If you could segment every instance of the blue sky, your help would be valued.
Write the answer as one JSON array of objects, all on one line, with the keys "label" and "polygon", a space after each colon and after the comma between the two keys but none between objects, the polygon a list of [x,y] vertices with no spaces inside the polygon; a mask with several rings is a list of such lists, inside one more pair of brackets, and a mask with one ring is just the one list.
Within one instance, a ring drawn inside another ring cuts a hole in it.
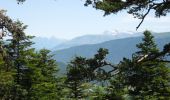
[{"label": "blue sky", "polygon": [[[139,24],[140,20],[136,19],[135,19],[130,15],[126,14],[124,10],[122,12],[115,15],[111,15],[104,17],[103,16],[103,12],[99,10],[96,10],[90,7],[85,7],[83,6],[84,2],[83,1],[85,0],[27,0],[24,4],[18,5],[15,0],[1,0],[0,7],[1,9],[5,9],[9,12],[6,13],[13,19],[18,20],[16,19],[21,20],[24,24],[28,25],[28,29],[26,31],[28,34],[37,36],[46,37],[52,37],[70,39],[79,36],[89,34],[100,34],[104,32],[105,31],[113,31],[118,30],[116,31],[123,32],[130,31],[137,32],[135,27]],[[165,17],[158,18],[154,18],[154,16],[152,12],[146,19],[142,25],[138,30],[139,31],[143,31],[147,29],[156,32],[165,32],[170,31],[170,17],[169,15]]]}]

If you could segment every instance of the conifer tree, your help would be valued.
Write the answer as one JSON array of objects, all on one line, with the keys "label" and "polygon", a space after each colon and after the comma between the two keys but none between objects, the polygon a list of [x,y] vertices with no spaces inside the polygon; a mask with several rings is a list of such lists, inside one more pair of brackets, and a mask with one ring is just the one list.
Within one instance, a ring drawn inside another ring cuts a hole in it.
[{"label": "conifer tree", "polygon": [[153,39],[153,37],[149,31],[145,31],[144,34],[143,42],[138,44],[137,46],[139,50],[139,51],[134,54],[133,54],[132,58],[133,56],[132,60],[124,58],[123,61],[120,62],[119,69],[121,77],[121,80],[128,90],[129,95],[130,95],[137,99],[169,99],[170,95],[170,91],[169,80],[170,79],[169,74],[169,69],[166,64],[168,63],[160,62],[158,61],[163,58],[157,58],[150,60],[146,60],[152,56],[159,53],[159,51]]},{"label": "conifer tree", "polygon": [[31,73],[30,71],[29,75],[31,79],[31,87],[29,91],[30,99],[37,100],[37,99],[46,100],[54,100],[59,99],[59,96],[57,94],[58,92],[62,92],[57,90],[57,74],[58,70],[57,66],[56,61],[52,59],[52,55],[48,54],[51,52],[49,50],[43,49],[41,50],[35,54],[32,55],[33,59],[30,59],[29,65],[30,67]]},{"label": "conifer tree", "polygon": [[67,68],[67,73],[66,86],[71,90],[70,93],[70,97],[75,99],[79,99],[83,97],[83,92],[82,85],[85,81],[85,77],[83,73],[85,73],[83,72],[87,70],[85,69],[86,65],[86,59],[81,57],[74,57],[76,58],[72,61],[70,63]]},{"label": "conifer tree", "polygon": [[[91,58],[75,57],[75,59],[71,61],[69,65],[68,64],[67,76],[66,83],[67,87],[71,89],[71,97],[78,99],[83,97],[83,92],[88,89],[86,89],[82,87],[84,83],[95,84],[96,84],[96,88],[92,88],[94,89],[93,91],[90,87],[90,90],[94,92],[90,95],[88,95],[93,97],[91,98],[102,99],[107,99],[109,98],[107,94],[107,90],[105,90],[105,87],[109,81],[109,80],[111,77],[112,72],[114,72],[116,67],[109,63],[105,60],[107,53],[108,55],[108,50],[106,49],[100,48],[97,53],[97,54],[93,55],[95,56]],[[96,89],[100,89],[99,88],[103,90],[100,94],[99,91],[95,91]],[[107,70],[107,67],[109,68],[111,69]],[[93,86],[94,85],[90,86],[93,87]],[[112,97],[113,98],[117,96]],[[116,93],[115,95],[117,95]]]},{"label": "conifer tree", "polygon": [[[51,100],[55,100],[59,98],[57,90],[56,75],[58,70],[57,67],[55,60],[52,59],[52,55],[48,54],[51,52],[48,50],[42,50],[36,53],[33,48],[31,48],[32,43],[30,39],[34,38],[31,36],[27,36],[24,32],[27,26],[23,25],[24,24],[19,21],[15,21],[11,20],[8,16],[5,15],[5,11],[0,11],[0,25],[2,29],[1,33],[0,34],[1,41],[0,42],[0,91],[0,99],[5,100],[38,100],[36,99],[46,100],[50,99]],[[4,39],[5,36],[8,39]]]},{"label": "conifer tree", "polygon": [[[12,44],[15,44],[17,41],[18,43],[17,47],[19,48],[19,38],[24,39],[21,37],[23,37],[25,33],[23,32],[26,27],[27,26],[23,26],[19,21],[15,21],[11,20],[8,16],[5,15],[5,11],[3,10],[1,10],[0,13],[0,25],[2,29],[1,32],[1,41],[2,39],[1,46],[1,54],[2,66],[1,65],[2,70],[1,70],[4,75],[2,76],[7,76],[10,77],[5,79],[7,79],[6,81],[7,83],[10,82],[10,85],[7,85],[6,88],[10,89],[0,93],[4,93],[0,95],[2,99],[12,99],[14,100],[25,99],[26,97],[27,92],[26,91],[21,85],[19,82],[20,78],[20,74],[19,69],[20,71],[20,65],[16,66],[16,63],[19,64],[19,59],[20,57],[18,55],[20,50],[15,47],[17,46]],[[11,39],[4,39],[5,36]],[[11,80],[9,82],[9,79],[10,78]],[[1,83],[3,81],[2,79]],[[8,94],[5,93],[7,92]]]}]

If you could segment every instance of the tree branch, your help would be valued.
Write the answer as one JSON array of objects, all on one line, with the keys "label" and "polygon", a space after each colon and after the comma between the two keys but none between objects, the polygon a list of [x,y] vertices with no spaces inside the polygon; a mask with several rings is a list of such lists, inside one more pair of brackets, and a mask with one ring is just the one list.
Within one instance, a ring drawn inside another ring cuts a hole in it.
[{"label": "tree branch", "polygon": [[148,10],[142,17],[142,19],[138,26],[137,25],[136,30],[138,30],[138,29],[141,25],[143,22],[145,18],[149,13],[153,6],[154,5],[150,5],[149,9]]}]

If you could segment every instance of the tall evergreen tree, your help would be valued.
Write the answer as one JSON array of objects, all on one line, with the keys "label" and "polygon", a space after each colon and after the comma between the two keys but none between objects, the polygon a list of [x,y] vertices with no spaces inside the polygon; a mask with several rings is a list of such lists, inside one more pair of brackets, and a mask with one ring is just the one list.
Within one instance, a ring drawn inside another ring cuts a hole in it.
[{"label": "tall evergreen tree", "polygon": [[84,71],[86,71],[86,64],[87,66],[86,61],[86,59],[81,57],[74,57],[76,58],[72,61],[70,63],[67,68],[67,73],[66,86],[71,90],[70,93],[70,97],[75,99],[79,99],[83,97],[83,92],[82,85],[85,81]]},{"label": "tall evergreen tree", "polygon": [[136,45],[136,46],[140,51],[137,52],[140,53],[144,55],[145,54],[158,53],[159,52],[159,48],[158,50],[156,43],[155,45],[154,37],[151,33],[151,32],[146,30],[143,34],[144,34],[144,38],[142,40],[143,42]]},{"label": "tall evergreen tree", "polygon": [[62,92],[57,90],[57,74],[58,70],[57,66],[56,61],[52,59],[52,55],[48,54],[51,52],[49,50],[43,49],[37,53],[32,56],[33,58],[29,60],[29,64],[31,72],[30,71],[29,76],[31,79],[31,87],[29,91],[30,99],[35,100],[39,99],[44,100],[54,100],[59,99],[59,96],[57,94],[58,92]]},{"label": "tall evergreen tree", "polygon": [[169,74],[169,69],[166,64],[167,63],[161,62],[159,62],[157,61],[163,58],[156,58],[151,60],[147,60],[149,57],[159,53],[159,51],[156,46],[155,41],[154,43],[153,37],[149,31],[145,31],[144,34],[143,42],[137,45],[137,46],[140,51],[133,54],[133,56],[132,60],[124,58],[122,62],[121,60],[119,67],[120,69],[121,80],[126,87],[129,91],[129,94],[133,96],[134,98],[139,99],[165,99],[163,100],[169,99],[170,95],[170,91],[169,80],[170,79]]},{"label": "tall evergreen tree", "polygon": [[[23,24],[18,21],[14,21],[9,18],[9,17],[5,15],[5,12],[6,11],[2,10],[0,12],[0,25],[2,29],[1,34],[1,41],[2,39],[1,46],[1,59],[3,63],[1,67],[4,74],[4,76],[10,76],[8,77],[12,80],[10,82],[11,84],[5,87],[9,89],[7,96],[5,93],[7,92],[0,92],[4,94],[1,95],[2,99],[11,99],[16,100],[25,99],[26,97],[27,92],[26,91],[21,85],[19,82],[20,78],[20,71],[19,60],[20,62],[19,51],[20,53],[19,46],[20,44],[18,39],[21,38],[22,40],[24,35],[25,36],[24,30],[26,27],[27,26],[23,26]],[[16,42],[18,43],[17,47],[14,45],[12,45],[16,43]],[[17,66],[16,67],[16,62],[19,65]],[[7,39],[4,39],[5,35]],[[8,83],[9,81],[10,80],[5,81]],[[8,39],[9,38],[11,39]]]},{"label": "tall evergreen tree", "polygon": [[33,38],[32,36],[28,36],[23,32],[26,28],[26,26],[22,23],[19,21],[15,21],[11,20],[8,16],[5,15],[5,11],[0,11],[0,25],[2,29],[1,33],[0,34],[1,41],[0,42],[0,91],[0,99],[5,100],[38,100],[36,99],[46,100],[50,99],[51,100],[55,100],[59,98],[57,94],[57,86],[56,79],[57,81],[56,75],[58,70],[57,67],[55,60],[52,59],[52,55],[49,54],[50,51],[45,49],[40,51],[36,53],[32,47],[31,49],[32,42],[29,40]]}]

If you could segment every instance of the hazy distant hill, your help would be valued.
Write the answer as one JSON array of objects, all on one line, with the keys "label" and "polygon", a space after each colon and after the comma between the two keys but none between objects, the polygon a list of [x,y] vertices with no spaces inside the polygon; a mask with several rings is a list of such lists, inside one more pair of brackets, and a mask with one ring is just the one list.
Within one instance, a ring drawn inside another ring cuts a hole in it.
[{"label": "hazy distant hill", "polygon": [[61,39],[57,39],[53,37],[49,38],[41,37],[36,37],[31,40],[35,43],[32,47],[36,48],[37,50],[45,48],[47,49],[51,49],[55,47],[55,46],[60,44],[66,41],[67,40]]},{"label": "hazy distant hill", "polygon": [[57,45],[51,50],[55,51],[53,50],[59,50],[68,48],[82,45],[89,44],[95,44],[105,42],[111,40],[130,37],[134,36],[133,37],[141,35],[142,34],[135,34],[131,32],[114,32],[106,31],[104,32],[103,33],[103,34],[90,35],[86,35],[74,38],[73,39],[60,44],[61,45]]},{"label": "hazy distant hill", "polygon": [[[68,62],[75,56],[91,57],[96,53],[99,48],[105,48],[109,49],[109,55],[107,57],[108,60],[114,62],[114,63],[118,63],[123,57],[131,57],[131,54],[137,51],[136,46],[140,41],[141,43],[142,38],[141,36],[139,37],[132,37],[121,39],[112,40],[105,42],[97,44],[84,45],[73,47],[67,49],[55,51],[52,53],[56,55],[54,57],[57,61],[66,63]],[[163,45],[170,42],[170,33],[166,32],[168,33],[165,33],[155,34],[155,38],[159,48],[162,49]]]}]

